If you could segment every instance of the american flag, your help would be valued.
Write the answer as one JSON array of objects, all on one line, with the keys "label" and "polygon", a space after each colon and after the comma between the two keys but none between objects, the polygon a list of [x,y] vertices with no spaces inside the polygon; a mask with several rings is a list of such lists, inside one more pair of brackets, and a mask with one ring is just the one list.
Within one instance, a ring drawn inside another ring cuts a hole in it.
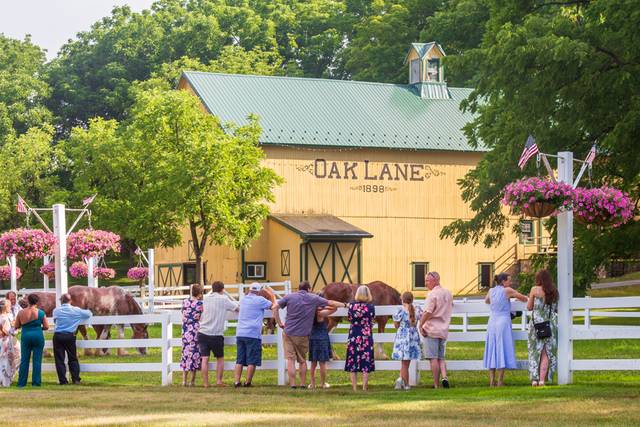
[{"label": "american flag", "polygon": [[82,202],[83,206],[86,206],[93,202],[94,198],[95,200],[96,195],[94,195],[89,197],[88,197],[84,199],[83,200]]},{"label": "american flag", "polygon": [[529,159],[539,152],[538,148],[532,135],[529,135],[526,141],[524,149],[522,153],[518,162],[518,166],[522,169],[524,168]]},{"label": "american flag", "polygon": [[595,160],[596,154],[596,145],[593,145],[586,157],[585,160],[584,160],[586,164],[591,165],[592,165],[594,158]]},{"label": "american flag", "polygon": [[21,197],[22,196],[18,196],[18,201],[16,206],[18,214],[19,213],[27,213],[27,210],[25,202]]}]

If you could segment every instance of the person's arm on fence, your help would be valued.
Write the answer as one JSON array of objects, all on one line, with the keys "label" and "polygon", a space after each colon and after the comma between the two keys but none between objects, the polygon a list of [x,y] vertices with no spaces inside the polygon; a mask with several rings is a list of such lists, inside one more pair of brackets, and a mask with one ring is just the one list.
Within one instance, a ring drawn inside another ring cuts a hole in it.
[{"label": "person's arm on fence", "polygon": [[281,321],[279,313],[280,306],[279,304],[281,303],[276,303],[272,309],[273,317],[280,328],[283,329],[285,326],[283,322]]},{"label": "person's arm on fence", "polygon": [[515,298],[520,301],[522,302],[526,302],[528,301],[528,297],[511,288],[505,288],[505,292],[508,298]]},{"label": "person's arm on fence", "polygon": [[325,307],[317,311],[316,316],[318,322],[324,321],[329,316],[337,311],[337,308],[329,306],[330,307]]},{"label": "person's arm on fence", "polygon": [[491,303],[490,298],[490,294],[488,291],[487,295],[486,295],[484,300],[485,304],[489,304]]},{"label": "person's arm on fence", "polygon": [[535,292],[533,287],[530,292],[528,297],[527,308],[529,311],[533,310],[535,296]]},{"label": "person's arm on fence", "polygon": [[328,299],[326,305],[328,305],[335,308],[346,308],[347,306],[347,304],[339,301],[329,300]]}]

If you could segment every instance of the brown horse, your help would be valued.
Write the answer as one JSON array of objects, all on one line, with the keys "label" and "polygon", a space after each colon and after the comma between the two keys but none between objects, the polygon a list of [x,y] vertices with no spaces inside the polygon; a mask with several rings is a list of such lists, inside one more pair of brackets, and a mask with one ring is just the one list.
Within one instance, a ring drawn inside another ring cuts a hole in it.
[{"label": "brown horse", "polygon": [[[372,303],[375,305],[402,305],[400,293],[392,287],[380,281],[375,281],[365,285],[370,289],[373,299]],[[326,284],[321,293],[327,299],[334,300],[346,303],[353,301],[357,288],[361,285],[338,282]],[[389,314],[382,316],[376,316],[376,321],[379,333],[384,333],[386,325],[390,318]],[[378,343],[376,347],[376,358],[381,359],[388,359],[383,350],[382,344]],[[338,317],[329,317],[328,322],[328,327],[330,331],[342,320]]]},{"label": "brown horse", "polygon": [[[69,290],[72,305],[89,310],[95,315],[125,315],[142,314],[142,310],[130,293],[116,286],[101,288],[91,288],[83,286],[71,286]],[[39,308],[43,310],[47,316],[51,317],[56,306],[55,293],[51,292],[34,292],[39,298]],[[148,338],[147,324],[130,324],[133,331],[133,339],[144,339]],[[92,325],[98,339],[110,339],[111,325]],[[80,325],[78,329],[84,340],[89,339],[85,325]],[[117,325],[120,340],[124,338],[124,325]],[[146,348],[138,348],[139,354],[146,354]],[[118,349],[118,355],[127,354],[123,349]],[[102,354],[108,354],[108,350],[102,350]],[[84,354],[91,354],[86,350]],[[27,296],[25,294],[24,302]]]}]

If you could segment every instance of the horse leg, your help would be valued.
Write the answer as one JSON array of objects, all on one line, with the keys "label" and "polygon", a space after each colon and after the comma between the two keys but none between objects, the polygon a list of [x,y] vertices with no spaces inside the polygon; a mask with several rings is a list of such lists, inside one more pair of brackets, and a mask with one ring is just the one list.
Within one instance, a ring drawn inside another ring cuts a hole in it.
[{"label": "horse leg", "polygon": [[[375,359],[382,360],[388,360],[388,356],[384,353],[383,343],[375,343]],[[389,320],[388,316],[380,316],[375,319],[378,325],[378,333],[384,333],[387,321]]]},{"label": "horse leg", "polygon": [[[123,339],[125,338],[124,325],[120,324],[118,325],[116,325],[116,326],[118,333],[118,337],[119,339]],[[117,351],[118,356],[124,356],[128,355],[128,353],[125,349],[121,348],[118,348]]]},{"label": "horse leg", "polygon": [[[79,325],[77,330],[76,332],[76,336],[79,332],[81,336],[82,336],[83,340],[88,340],[88,332],[86,326],[82,325]],[[84,355],[87,356],[92,356],[94,353],[93,349],[85,348],[84,351]]]},{"label": "horse leg", "polygon": [[[109,339],[110,335],[110,331],[111,325],[99,325],[99,328],[96,328],[96,332],[98,335],[98,339],[101,340],[105,340]],[[104,348],[99,351],[100,356],[101,355],[108,355],[110,354],[110,350],[108,348]],[[100,330],[100,332],[97,331]]]}]

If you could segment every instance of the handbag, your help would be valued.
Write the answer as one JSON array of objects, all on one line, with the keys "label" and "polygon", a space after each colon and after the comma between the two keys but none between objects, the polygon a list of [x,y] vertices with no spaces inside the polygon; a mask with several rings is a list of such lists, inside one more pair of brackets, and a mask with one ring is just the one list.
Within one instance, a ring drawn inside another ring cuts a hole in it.
[{"label": "handbag", "polygon": [[[550,338],[552,335],[550,321],[549,320],[545,321],[539,322],[533,324],[535,331],[537,339],[541,339]],[[551,305],[549,305],[549,317],[551,317]]]}]

